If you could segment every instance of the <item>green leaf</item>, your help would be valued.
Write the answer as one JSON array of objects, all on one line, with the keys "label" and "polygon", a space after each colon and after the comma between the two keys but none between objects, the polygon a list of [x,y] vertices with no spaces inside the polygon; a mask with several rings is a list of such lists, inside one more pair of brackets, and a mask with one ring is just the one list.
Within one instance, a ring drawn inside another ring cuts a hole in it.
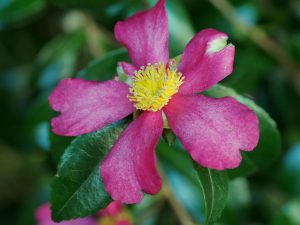
[{"label": "green leaf", "polygon": [[4,25],[7,23],[16,22],[14,21],[19,21],[29,16],[31,16],[38,12],[42,10],[45,4],[44,0],[11,0],[7,1],[0,1],[0,25]]},{"label": "green leaf", "polygon": [[[272,66],[272,61],[266,56],[260,53],[260,51],[252,45],[250,44],[244,46],[237,51],[235,58],[240,60],[236,60],[234,71],[233,75],[228,77],[228,79],[224,80],[223,85],[231,87],[235,90],[241,93],[246,92],[252,92],[256,90],[256,89],[263,80],[268,72]],[[254,64],[250,62],[256,61],[257,62]],[[251,71],[251,76],[249,75],[249,71]]]},{"label": "green leaf", "polygon": [[129,61],[128,55],[126,50],[122,48],[123,49],[118,49],[110,52],[103,57],[99,59],[94,60],[84,69],[78,73],[78,77],[80,77],[89,80],[108,80],[113,78],[117,73],[117,68],[118,62],[123,61]]},{"label": "green leaf", "polygon": [[192,165],[192,161],[189,155],[184,149],[177,146],[177,143],[175,143],[171,146],[166,142],[161,140],[157,146],[156,151],[159,156],[160,159],[162,159],[162,163],[172,167],[173,168],[183,175],[188,178],[195,183],[197,183]]},{"label": "green leaf", "polygon": [[80,217],[84,217],[95,213],[99,210],[106,207],[111,201],[110,196],[106,193],[100,174],[99,166],[106,154],[118,138],[121,132],[125,129],[128,124],[128,120],[122,120],[121,122],[110,125],[98,131],[80,136],[74,139],[63,155],[58,167],[58,173],[52,183],[51,204],[52,202],[52,217],[54,221],[58,222],[63,220],[67,220]]},{"label": "green leaf", "polygon": [[174,133],[173,133],[171,129],[164,129],[163,132],[162,136],[165,142],[170,146],[172,146],[174,143],[176,139],[176,137]]},{"label": "green leaf", "polygon": [[259,119],[260,135],[258,146],[251,152],[242,152],[243,160],[240,167],[233,170],[227,172],[230,177],[244,176],[248,175],[266,167],[273,163],[278,156],[280,152],[281,144],[281,140],[280,135],[275,122],[263,109],[258,106],[251,100],[247,98],[240,95],[232,89],[221,85],[216,85],[204,93],[209,96],[218,98],[226,96],[230,96],[234,98],[240,102],[246,105],[255,112]]},{"label": "green leaf", "polygon": [[207,168],[202,167],[195,163],[194,164],[194,168],[196,169],[202,190],[204,198],[205,206],[205,225],[213,225],[218,219],[221,215],[226,205],[228,192],[228,180],[226,171],[218,171]]},{"label": "green leaf", "polygon": [[[160,141],[157,147],[157,152],[161,160],[162,158],[162,164],[168,168],[172,168],[173,172],[177,172],[187,178],[191,181],[191,185],[195,185],[195,187],[199,189],[199,180],[201,185],[201,191],[199,190],[204,196],[205,211],[206,223],[207,225],[212,224],[220,217],[222,212],[226,205],[227,196],[228,192],[228,179],[226,171],[217,171],[202,167],[195,163],[194,164],[194,171],[192,160],[187,152],[179,146],[176,141],[174,145],[170,146],[166,143],[162,141]],[[202,198],[197,201],[201,202]]]},{"label": "green leaf", "polygon": [[201,224],[204,220],[204,204],[202,191],[199,187],[199,183],[197,174],[193,167],[192,160],[187,152],[183,149],[177,146],[177,141],[172,146],[168,145],[165,141],[161,140],[160,141],[157,147],[157,152],[159,156],[160,162],[160,166],[164,171],[173,192],[175,197],[179,202],[187,211],[193,219]]}]

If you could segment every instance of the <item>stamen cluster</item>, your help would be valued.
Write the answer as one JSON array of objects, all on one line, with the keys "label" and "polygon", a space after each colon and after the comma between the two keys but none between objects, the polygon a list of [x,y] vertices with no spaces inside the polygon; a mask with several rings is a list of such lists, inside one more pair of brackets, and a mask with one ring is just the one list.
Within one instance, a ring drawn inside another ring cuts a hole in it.
[{"label": "stamen cluster", "polygon": [[155,112],[163,108],[169,101],[172,96],[178,92],[180,86],[183,82],[184,78],[180,72],[177,72],[177,68],[167,68],[165,64],[161,63],[153,65],[149,64],[145,67],[141,67],[141,69],[135,72],[135,75],[133,79],[133,82],[130,88],[130,95],[128,96],[129,100],[135,103],[136,109],[142,110],[146,110]]}]

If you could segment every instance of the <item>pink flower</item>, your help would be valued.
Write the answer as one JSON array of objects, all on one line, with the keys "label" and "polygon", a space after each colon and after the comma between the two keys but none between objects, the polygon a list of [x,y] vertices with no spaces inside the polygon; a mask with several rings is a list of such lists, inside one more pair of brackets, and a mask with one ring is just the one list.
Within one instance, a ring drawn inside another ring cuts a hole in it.
[{"label": "pink flower", "polygon": [[106,208],[98,212],[100,213],[96,214],[101,217],[106,216],[113,216],[118,215],[121,211],[122,213],[123,208],[122,203],[117,201],[110,203]]},{"label": "pink flower", "polygon": [[258,120],[255,114],[244,105],[230,97],[215,99],[198,94],[222,80],[232,72],[234,59],[235,48],[232,44],[227,45],[227,35],[214,29],[206,29],[196,34],[184,50],[178,69],[172,63],[168,63],[168,21],[165,6],[165,0],[160,0],[152,9],[140,12],[122,22],[118,22],[115,27],[115,35],[117,40],[126,47],[133,64],[122,62],[120,64],[131,79],[131,85],[114,80],[104,82],[88,81],[80,79],[66,79],[61,82],[49,98],[51,106],[62,114],[52,120],[53,131],[58,135],[75,136],[95,131],[132,113],[138,109],[142,114],[130,124],[121,135],[102,163],[100,170],[107,191],[113,199],[126,203],[136,203],[141,201],[143,193],[156,194],[161,188],[162,183],[156,168],[156,160],[154,151],[164,128],[169,127],[175,134],[193,159],[202,166],[219,170],[238,167],[242,158],[239,150],[249,151],[253,150],[257,144],[259,136]]},{"label": "pink flower", "polygon": [[127,210],[123,207],[121,202],[116,201],[111,203],[106,207],[106,208],[102,210],[97,214],[99,217],[100,218],[99,221],[98,225],[130,225],[132,224],[130,215],[128,214]]},{"label": "pink flower", "polygon": [[96,220],[95,219],[91,217],[75,219],[76,220],[65,221],[58,223],[52,221],[51,217],[50,204],[48,203],[46,203],[37,208],[37,209],[35,213],[35,217],[36,219],[37,225],[55,225],[59,224],[62,225],[96,225],[98,224]]},{"label": "pink flower", "polygon": [[91,217],[82,218],[66,221],[65,221],[58,223],[52,221],[51,216],[50,204],[49,203],[45,203],[40,206],[36,209],[35,216],[35,220],[36,218],[37,225],[58,225],[56,224],[65,225],[120,225],[131,225],[131,219],[129,215],[120,202],[111,202],[106,208],[102,210],[97,214],[98,218],[89,216]]}]

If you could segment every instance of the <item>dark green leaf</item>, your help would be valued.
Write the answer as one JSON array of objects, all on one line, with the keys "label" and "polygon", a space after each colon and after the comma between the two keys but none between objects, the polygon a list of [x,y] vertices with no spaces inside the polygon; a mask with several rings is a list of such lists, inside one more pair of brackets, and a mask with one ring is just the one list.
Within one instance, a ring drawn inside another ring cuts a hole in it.
[{"label": "dark green leaf", "polygon": [[221,215],[226,205],[228,192],[228,181],[226,171],[218,171],[207,168],[202,167],[195,163],[194,162],[194,167],[197,171],[204,198],[205,206],[205,225],[213,225],[218,219]]},{"label": "dark green leaf", "polygon": [[240,95],[232,89],[221,85],[216,85],[204,93],[209,96],[218,98],[226,96],[230,96],[233,97],[240,102],[246,105],[256,113],[259,119],[260,137],[258,145],[253,152],[242,152],[243,160],[240,167],[233,170],[227,172],[230,177],[243,176],[250,174],[268,166],[268,165],[272,164],[279,154],[281,147],[281,140],[279,132],[274,121],[263,109],[258,106],[251,100],[247,98]]},{"label": "dark green leaf", "polygon": [[58,173],[52,183],[52,192],[51,196],[52,210],[52,218],[56,221],[66,220],[80,217],[84,217],[95,213],[99,210],[107,206],[111,202],[111,198],[106,192],[100,176],[99,165],[108,151],[128,124],[128,121],[124,120],[118,123],[110,125],[98,131],[77,137],[72,142],[63,155],[58,167]]},{"label": "dark green leaf", "polygon": [[197,183],[192,165],[192,161],[190,157],[186,151],[175,144],[171,146],[169,146],[166,142],[160,141],[158,145],[157,146],[157,152],[159,156],[163,161],[163,163],[165,163],[177,170],[186,177],[193,181]]},{"label": "dark green leaf", "polygon": [[112,51],[104,56],[104,57],[95,60],[90,63],[89,64],[86,68],[79,72],[78,77],[81,77],[88,80],[108,80],[113,78],[117,74],[117,70],[118,62],[123,61],[129,61],[127,53],[128,52],[124,49],[119,49]]},{"label": "dark green leaf", "polygon": [[[235,65],[234,73],[223,81],[223,85],[231,87],[235,90],[241,93],[246,92],[252,92],[262,81],[265,77],[266,73],[270,70],[271,62],[269,58],[261,54],[257,48],[250,44],[245,46],[243,50],[242,48],[237,49],[235,58],[237,59]],[[251,75],[249,75],[249,71],[251,71]],[[256,64],[251,62],[256,61]]]},{"label": "dark green leaf", "polygon": [[44,6],[44,0],[14,0],[12,1],[0,1],[0,26],[5,24],[8,23],[17,21],[23,19],[36,13],[40,11]]},{"label": "dark green leaf", "polygon": [[174,133],[173,133],[171,129],[164,129],[163,132],[162,136],[165,142],[170,146],[172,146],[174,143],[176,139],[176,137]]}]

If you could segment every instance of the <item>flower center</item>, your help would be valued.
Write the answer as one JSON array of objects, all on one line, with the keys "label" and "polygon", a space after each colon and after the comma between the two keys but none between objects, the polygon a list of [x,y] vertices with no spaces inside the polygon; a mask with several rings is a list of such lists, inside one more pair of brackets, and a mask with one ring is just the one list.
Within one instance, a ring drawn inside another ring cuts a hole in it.
[{"label": "flower center", "polygon": [[145,67],[141,67],[141,69],[135,72],[135,75],[133,79],[133,82],[129,90],[130,91],[129,100],[135,103],[135,108],[140,110],[157,111],[163,108],[168,102],[173,95],[177,93],[180,86],[183,82],[184,78],[180,72],[177,72],[177,68],[168,68],[162,63],[151,65],[150,63]]}]

